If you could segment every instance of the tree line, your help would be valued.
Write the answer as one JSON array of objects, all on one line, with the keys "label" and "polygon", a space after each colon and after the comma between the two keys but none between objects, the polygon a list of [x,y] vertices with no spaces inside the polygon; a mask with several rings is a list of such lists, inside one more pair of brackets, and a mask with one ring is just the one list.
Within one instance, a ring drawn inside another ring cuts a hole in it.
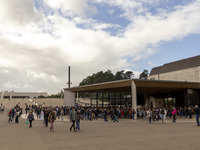
[{"label": "tree line", "polygon": [[[134,77],[134,73],[131,71],[126,71],[126,72],[123,70],[121,71],[117,71],[116,74],[114,74],[109,70],[105,72],[102,71],[95,73],[90,76],[89,76],[82,80],[82,82],[80,82],[79,86],[87,85],[91,84],[107,82],[112,81],[114,81],[126,79],[130,79]],[[144,70],[140,75],[139,79],[147,79],[148,75],[148,70]]]}]

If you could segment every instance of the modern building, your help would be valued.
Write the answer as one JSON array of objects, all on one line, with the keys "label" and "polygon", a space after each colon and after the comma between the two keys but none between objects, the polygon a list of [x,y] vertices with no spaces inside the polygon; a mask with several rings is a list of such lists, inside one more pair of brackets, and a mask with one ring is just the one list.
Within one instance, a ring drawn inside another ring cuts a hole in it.
[{"label": "modern building", "polygon": [[197,56],[181,60],[165,64],[162,66],[156,67],[152,69],[148,78],[148,79],[155,80],[164,80],[179,81],[196,82],[200,82],[200,55],[198,56]]},{"label": "modern building", "polygon": [[159,67],[153,68],[148,79],[146,80],[134,79],[124,80],[102,83],[83,86],[68,88],[64,88],[64,104],[67,106],[74,106],[76,102],[75,94],[81,92],[86,92],[90,93],[90,105],[100,107],[117,105],[118,106],[130,106],[136,110],[138,105],[145,106],[149,108],[164,106],[193,106],[200,103],[200,56],[190,58],[170,63],[164,65]]},{"label": "modern building", "polygon": [[69,88],[64,88],[64,105],[69,106],[74,106],[76,101],[75,94],[81,92],[89,92],[91,96],[90,99],[91,106],[96,106],[101,107],[117,105],[118,106],[132,106],[133,109],[136,109],[138,105],[149,107],[157,107],[165,105],[166,106],[188,106],[193,105],[200,104],[200,83],[196,82],[171,81],[151,80],[147,80],[132,79],[128,80],[125,80],[109,82],[89,85]]},{"label": "modern building", "polygon": [[9,91],[11,92],[7,91],[3,91],[1,92],[0,93],[0,97],[3,98],[10,98],[8,99],[17,98],[34,98],[43,97],[47,97],[47,92],[19,92]]}]

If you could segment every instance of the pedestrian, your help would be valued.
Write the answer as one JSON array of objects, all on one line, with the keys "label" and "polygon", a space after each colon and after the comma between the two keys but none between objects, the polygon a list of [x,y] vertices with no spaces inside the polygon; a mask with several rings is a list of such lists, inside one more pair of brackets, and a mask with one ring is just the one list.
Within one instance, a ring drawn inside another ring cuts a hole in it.
[{"label": "pedestrian", "polygon": [[41,113],[40,118],[43,123],[43,127],[45,125],[44,114],[44,112],[42,108],[40,113],[40,115]]},{"label": "pedestrian", "polygon": [[77,130],[80,130],[80,124],[81,114],[80,110],[77,112],[77,116],[76,127]]},{"label": "pedestrian", "polygon": [[160,112],[161,116],[162,123],[164,123],[164,120],[165,112],[163,107]]},{"label": "pedestrian", "polygon": [[30,111],[28,117],[27,118],[27,122],[29,119],[29,125],[30,123],[29,128],[32,128],[32,121],[34,121],[34,116],[32,111]]},{"label": "pedestrian", "polygon": [[53,109],[52,109],[49,115],[48,120],[51,124],[50,129],[50,131],[54,132],[54,128],[53,124],[56,119],[55,113]]},{"label": "pedestrian", "polygon": [[61,109],[60,115],[61,117],[62,122],[63,121],[64,111],[65,110]]},{"label": "pedestrian", "polygon": [[105,107],[104,112],[104,121],[108,122],[106,121],[108,121],[107,118],[107,111]]},{"label": "pedestrian", "polygon": [[76,112],[74,107],[72,107],[72,111],[70,113],[70,122],[72,122],[72,124],[70,128],[70,132],[72,129],[73,126],[74,132],[76,132],[75,127],[75,121],[77,121],[77,112]]},{"label": "pedestrian", "polygon": [[147,117],[149,120],[150,125],[151,124],[152,112],[150,108],[147,112]]},{"label": "pedestrian", "polygon": [[19,119],[19,113],[20,115],[19,111],[16,112],[15,123],[18,123],[19,121],[18,117]]},{"label": "pedestrian", "polygon": [[48,120],[49,114],[47,110],[45,110],[44,113],[45,126],[47,127],[48,125]]},{"label": "pedestrian", "polygon": [[167,110],[168,109],[164,108],[164,121],[167,121]]},{"label": "pedestrian", "polygon": [[14,119],[15,113],[15,109],[13,107],[12,109],[12,119]]},{"label": "pedestrian", "polygon": [[9,118],[8,123],[11,122],[12,122],[12,110],[10,110],[8,114]]},{"label": "pedestrian", "polygon": [[132,119],[135,120],[135,115],[136,113],[134,108],[132,114]]},{"label": "pedestrian", "polygon": [[200,126],[199,121],[200,110],[197,104],[194,108],[194,111],[196,115],[196,118],[197,126]]},{"label": "pedestrian", "polygon": [[152,111],[152,116],[153,122],[155,122],[156,116],[156,112],[154,108]]},{"label": "pedestrian", "polygon": [[172,113],[173,119],[172,123],[173,121],[175,124],[176,120],[176,116],[177,112],[175,107],[174,106]]}]

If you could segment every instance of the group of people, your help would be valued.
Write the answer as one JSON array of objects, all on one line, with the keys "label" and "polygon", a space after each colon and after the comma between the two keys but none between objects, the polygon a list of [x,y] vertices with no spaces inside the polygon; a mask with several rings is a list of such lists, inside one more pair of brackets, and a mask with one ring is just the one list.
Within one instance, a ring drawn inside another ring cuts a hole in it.
[{"label": "group of people", "polygon": [[15,106],[15,107],[9,110],[8,115],[9,117],[8,122],[13,122],[14,119],[15,121],[15,123],[19,123],[19,119],[17,119],[21,116],[23,109],[18,105]]},{"label": "group of people", "polygon": [[[30,129],[32,127],[32,123],[35,119],[33,113],[35,113],[39,119],[43,121],[43,126],[48,127],[49,122],[50,124],[50,131],[54,132],[54,123],[57,118],[62,120],[63,122],[63,117],[65,116],[69,116],[69,118],[72,123],[71,128],[70,126],[70,131],[74,130],[75,132],[80,129],[80,120],[91,120],[89,121],[100,119],[98,118],[104,119],[105,123],[106,122],[108,121],[108,117],[110,117],[111,121],[116,122],[120,121],[117,119],[120,118],[135,119],[135,114],[139,118],[149,119],[150,124],[152,119],[154,121],[153,122],[161,120],[163,124],[167,120],[167,116],[171,118],[172,116],[173,118],[173,122],[175,123],[178,116],[180,117],[191,118],[195,113],[196,117],[196,121],[198,126],[199,126],[199,119],[200,111],[197,105],[193,108],[192,107],[184,108],[178,107],[180,108],[170,107],[164,107],[148,109],[148,110],[144,108],[138,109],[137,108],[137,113],[133,108],[133,110],[129,107],[115,107],[117,106],[111,107],[102,108],[94,107],[68,107],[64,106],[58,107],[42,107],[40,104],[39,106],[35,105],[30,106],[30,105],[25,104],[25,108],[26,114],[29,112],[27,119],[28,122],[29,120],[29,125]],[[21,114],[23,109],[18,105],[12,109],[8,112],[9,118],[8,122],[12,122],[15,117],[15,122],[18,123],[19,121],[18,119]]]},{"label": "group of people", "polygon": [[[61,118],[63,122],[64,110],[57,107],[56,108],[50,107],[32,106],[32,108],[29,113],[27,119],[28,122],[29,120],[29,128],[33,127],[32,126],[32,121],[36,120],[35,119],[34,116],[33,111],[37,114],[37,118],[38,118],[43,121],[43,126],[48,127],[49,122],[50,124],[50,131],[54,132],[54,123],[57,117],[58,117],[59,120]],[[76,133],[76,130],[80,130],[80,120],[81,118],[80,111],[76,112],[75,109],[75,107],[71,107],[70,109],[69,116],[71,123],[72,121],[72,126],[70,127],[70,131],[72,131],[72,127]],[[30,108],[27,105],[25,109]],[[75,124],[76,122],[76,126],[75,128]]]},{"label": "group of people", "polygon": [[197,104],[194,108],[188,107],[189,108],[184,107],[186,108],[178,108],[178,109],[174,107],[170,108],[160,107],[162,108],[156,109],[150,109],[143,114],[149,119],[149,123],[151,123],[151,120],[152,118],[154,123],[156,119],[157,120],[161,119],[162,121],[163,124],[165,120],[166,122],[166,118],[168,115],[171,119],[171,115],[173,117],[173,121],[171,122],[175,123],[178,116],[183,117],[183,115],[186,119],[189,115],[190,120],[194,114],[196,117],[197,126],[199,126],[199,120],[200,110]]}]

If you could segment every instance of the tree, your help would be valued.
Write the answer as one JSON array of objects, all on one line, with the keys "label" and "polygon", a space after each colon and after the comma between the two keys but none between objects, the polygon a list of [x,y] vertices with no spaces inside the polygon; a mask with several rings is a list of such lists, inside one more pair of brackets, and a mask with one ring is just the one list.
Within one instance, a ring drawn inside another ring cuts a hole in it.
[{"label": "tree", "polygon": [[148,74],[148,70],[145,70],[144,68],[144,70],[140,75],[139,79],[147,79],[149,72]]},{"label": "tree", "polygon": [[120,71],[117,71],[114,77],[114,80],[121,80],[125,78],[124,70]]},{"label": "tree", "polygon": [[127,79],[131,79],[134,75],[132,71],[127,71],[125,74],[125,75]]},{"label": "tree", "polygon": [[94,73],[90,76],[86,77],[88,78],[83,79],[81,83],[80,82],[79,86],[87,85],[91,84],[100,83],[106,82],[119,80],[126,79],[131,79],[134,75],[132,71],[131,71],[124,72],[124,70],[120,71],[117,71],[115,75],[109,70],[105,71],[107,72],[100,71],[96,73]]}]

